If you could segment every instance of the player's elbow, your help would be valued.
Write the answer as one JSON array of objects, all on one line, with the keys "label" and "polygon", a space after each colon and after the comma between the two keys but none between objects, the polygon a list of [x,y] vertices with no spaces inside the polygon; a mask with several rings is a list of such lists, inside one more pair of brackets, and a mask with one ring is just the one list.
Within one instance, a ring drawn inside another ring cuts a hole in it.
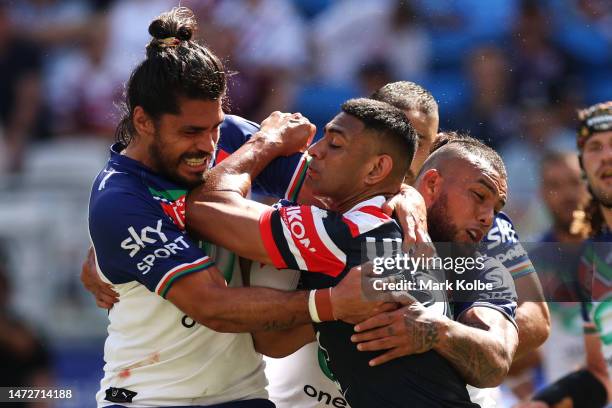
[{"label": "player's elbow", "polygon": [[244,331],[228,319],[222,319],[223,313],[217,305],[211,304],[213,303],[204,301],[199,304],[194,314],[193,319],[202,325],[214,331],[222,333],[236,333]]},{"label": "player's elbow", "polygon": [[535,335],[535,339],[537,343],[536,348],[542,345],[548,338],[550,334],[551,326],[550,315],[547,303],[545,302],[538,302],[536,303],[540,313],[540,324],[536,326]]},{"label": "player's elbow", "polygon": [[540,347],[549,337],[551,327],[549,310],[546,302],[527,302],[520,306],[517,312],[517,317],[516,321],[519,326],[521,335],[518,356],[522,356]]}]

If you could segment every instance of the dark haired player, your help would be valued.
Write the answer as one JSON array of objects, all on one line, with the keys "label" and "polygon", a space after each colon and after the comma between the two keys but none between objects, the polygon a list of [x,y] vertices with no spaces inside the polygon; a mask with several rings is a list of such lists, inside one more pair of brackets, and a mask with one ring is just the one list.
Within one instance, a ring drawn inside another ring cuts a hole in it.
[{"label": "dark haired player", "polygon": [[[153,37],[147,48],[147,57],[134,70],[127,85],[126,115],[117,129],[118,144],[113,145],[109,163],[96,179],[92,188],[89,212],[89,230],[100,276],[112,285],[120,300],[109,312],[109,333],[105,346],[105,373],[97,398],[98,406],[110,406],[114,403],[142,406],[207,406],[241,400],[223,407],[268,407],[261,357],[254,351],[250,334],[244,332],[289,326],[312,321],[308,309],[308,292],[284,292],[262,288],[238,288],[237,263],[232,254],[211,246],[208,254],[184,232],[184,199],[187,189],[201,183],[203,173],[213,162],[218,149],[220,127],[236,130],[237,117],[226,123],[222,109],[226,80],[222,64],[208,49],[190,40],[195,23],[189,9],[177,8],[155,20],[148,29]],[[253,154],[273,153],[282,156],[298,150],[314,132],[314,127],[302,116],[274,113],[246,143]],[[360,302],[356,285],[349,279],[336,288],[333,299],[337,318],[363,318],[380,304]],[[288,187],[263,173],[262,182],[282,191]],[[360,274],[348,273],[358,283]],[[231,142],[222,146],[231,150]]]},{"label": "dark haired player", "polygon": [[583,300],[584,338],[586,357],[586,368],[564,377],[540,391],[533,398],[534,402],[526,403],[522,407],[540,408],[568,406],[590,408],[600,408],[606,406],[612,395],[612,386],[609,373],[612,365],[612,286],[609,281],[612,274],[612,101],[594,105],[579,111],[580,123],[577,140],[580,163],[587,181],[591,197],[585,208],[581,221],[583,231],[589,238],[585,244],[582,259],[582,269],[579,275],[581,282],[585,287]]},{"label": "dark haired player", "polygon": [[[367,99],[356,99],[344,104],[341,112],[326,127],[324,138],[308,149],[313,158],[308,171],[307,181],[314,194],[330,197],[330,212],[313,206],[285,206],[275,209],[244,199],[250,185],[250,179],[272,156],[253,156],[244,147],[210,172],[204,185],[193,190],[187,200],[187,223],[194,232],[245,257],[284,268],[301,269],[304,286],[314,289],[311,294],[313,309],[327,320],[333,317],[333,306],[329,300],[334,290],[325,288],[342,282],[349,268],[361,262],[361,243],[371,241],[400,242],[401,231],[398,225],[380,210],[386,197],[398,191],[408,168],[414,149],[415,136],[404,114],[387,104]],[[427,347],[427,336],[423,333],[424,348],[415,354],[376,368],[367,365],[372,353],[360,353],[350,344],[353,326],[340,322],[316,323],[317,340],[327,356],[327,362],[348,401],[354,408],[375,406],[390,407],[410,405],[416,407],[445,406],[472,406],[463,379],[440,354]],[[495,316],[479,317],[500,328],[511,360],[517,340],[517,333],[511,322],[494,310]],[[224,234],[215,229],[211,219],[226,226]]]}]

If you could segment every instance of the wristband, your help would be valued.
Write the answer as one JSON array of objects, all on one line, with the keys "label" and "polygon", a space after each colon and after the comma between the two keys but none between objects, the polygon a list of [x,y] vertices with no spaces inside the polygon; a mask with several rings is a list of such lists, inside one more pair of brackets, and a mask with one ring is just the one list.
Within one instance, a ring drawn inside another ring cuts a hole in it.
[{"label": "wristband", "polygon": [[315,303],[317,316],[321,322],[330,321],[336,320],[333,314],[331,299],[331,286],[330,288],[317,290],[315,291],[314,296]]},{"label": "wristband", "polygon": [[308,308],[310,316],[312,321],[316,323],[320,323],[321,321],[318,314],[315,301],[315,297],[317,290],[311,290],[309,294],[308,303]]}]

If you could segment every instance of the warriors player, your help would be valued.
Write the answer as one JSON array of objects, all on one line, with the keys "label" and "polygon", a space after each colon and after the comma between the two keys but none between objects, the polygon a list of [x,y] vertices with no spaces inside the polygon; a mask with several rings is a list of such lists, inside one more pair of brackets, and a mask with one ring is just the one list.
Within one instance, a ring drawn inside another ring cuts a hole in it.
[{"label": "warriors player", "polygon": [[533,398],[534,401],[523,406],[536,408],[569,406],[591,408],[601,408],[609,401],[612,391],[609,374],[612,363],[612,288],[609,280],[612,275],[612,101],[594,105],[579,112],[580,124],[577,141],[580,162],[592,197],[584,210],[584,216],[580,221],[586,234],[590,237],[585,245],[582,261],[583,268],[579,276],[585,287],[585,294],[583,303],[584,337],[586,356],[586,368],[566,376],[537,393]]}]

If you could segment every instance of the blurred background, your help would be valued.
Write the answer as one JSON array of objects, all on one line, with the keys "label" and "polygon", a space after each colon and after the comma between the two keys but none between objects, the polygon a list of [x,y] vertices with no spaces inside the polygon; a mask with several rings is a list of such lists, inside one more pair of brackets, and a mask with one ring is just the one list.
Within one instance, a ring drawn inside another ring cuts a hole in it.
[{"label": "blurred background", "polygon": [[[335,115],[341,103],[350,97],[367,95],[389,81],[410,80],[429,89],[440,105],[441,129],[467,131],[499,150],[509,171],[510,196],[507,208],[523,240],[533,243],[543,238],[561,241],[565,224],[578,195],[584,193],[575,156],[551,155],[548,151],[575,151],[576,108],[612,98],[612,2],[605,0],[358,0],[185,0],[180,3],[195,10],[199,24],[198,37],[217,53],[234,73],[229,86],[230,112],[258,122],[274,110],[301,111],[320,128]],[[90,407],[102,373],[102,349],[106,331],[106,317],[79,283],[80,267],[88,246],[87,205],[91,182],[105,162],[118,119],[123,86],[149,40],[147,28],[152,18],[178,4],[167,0],[76,1],[66,0],[0,0],[0,355],[4,364],[0,370],[0,384],[53,384],[79,390],[73,400],[56,406]],[[577,315],[562,308],[553,335],[576,339],[572,321]],[[545,382],[568,367],[538,370],[534,382]],[[561,351],[580,361],[579,325],[577,344]],[[547,360],[546,352],[535,360]]]}]

